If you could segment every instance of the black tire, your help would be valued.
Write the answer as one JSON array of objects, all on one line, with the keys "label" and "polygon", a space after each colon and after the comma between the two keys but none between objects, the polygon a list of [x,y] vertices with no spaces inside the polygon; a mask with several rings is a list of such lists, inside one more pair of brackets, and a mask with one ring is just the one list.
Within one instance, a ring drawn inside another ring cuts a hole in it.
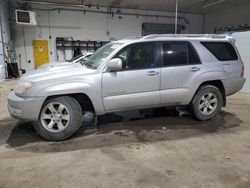
[{"label": "black tire", "polygon": [[[46,101],[45,102],[40,113],[40,115],[38,121],[36,122],[35,123],[34,127],[38,134],[44,139],[52,141],[60,141],[65,140],[69,138],[75,134],[80,127],[81,126],[82,118],[82,110],[80,105],[77,101],[77,100],[69,96],[61,96],[59,97],[53,98]],[[42,118],[41,117],[43,109],[45,109],[47,105],[54,103],[59,103],[63,105],[67,108],[67,114],[70,117],[68,122],[64,129],[60,131],[56,132],[50,131],[46,129],[42,122]]]},{"label": "black tire", "polygon": [[[197,92],[196,93],[191,103],[190,104],[190,109],[191,113],[197,120],[204,121],[212,119],[216,117],[216,116],[220,111],[223,104],[223,98],[221,92],[217,87],[210,85],[204,85],[206,86],[201,86]],[[205,115],[203,111],[202,113],[202,109],[204,110],[204,108],[202,108],[201,111],[199,107],[201,103],[202,104],[203,104],[201,100],[204,95],[209,94],[207,93],[212,93],[215,97],[216,95],[217,102],[217,106],[213,108],[215,109],[209,113],[211,113],[212,114],[207,114]]]}]

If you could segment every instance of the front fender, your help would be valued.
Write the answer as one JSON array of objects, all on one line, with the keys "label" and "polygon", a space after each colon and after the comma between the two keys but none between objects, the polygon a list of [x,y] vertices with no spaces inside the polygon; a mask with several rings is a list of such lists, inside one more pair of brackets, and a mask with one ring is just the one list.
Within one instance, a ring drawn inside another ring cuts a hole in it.
[{"label": "front fender", "polygon": [[59,83],[51,84],[40,88],[35,95],[40,96],[44,96],[48,97],[58,95],[66,95],[71,94],[82,93],[88,96],[92,102],[93,105],[95,110],[95,113],[98,115],[104,114],[105,112],[101,95],[95,87],[88,83],[76,82],[72,82],[74,83]]}]

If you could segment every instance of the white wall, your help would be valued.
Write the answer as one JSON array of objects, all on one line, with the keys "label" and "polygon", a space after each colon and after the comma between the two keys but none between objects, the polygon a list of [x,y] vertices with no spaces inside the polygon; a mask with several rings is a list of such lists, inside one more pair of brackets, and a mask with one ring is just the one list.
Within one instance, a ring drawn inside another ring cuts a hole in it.
[{"label": "white wall", "polygon": [[246,4],[238,6],[233,6],[227,9],[222,10],[222,11],[210,13],[211,14],[206,14],[204,18],[204,33],[213,33],[215,27],[223,27],[227,26],[245,24],[249,24],[250,22],[250,2],[247,4]]},{"label": "white wall", "polygon": [[[56,37],[72,37],[76,40],[84,40],[88,39],[93,40],[102,40],[107,41],[111,38],[119,39],[130,36],[140,36],[142,31],[142,23],[174,23],[174,19],[166,18],[146,17],[136,16],[122,15],[122,19],[118,19],[117,14],[113,17],[109,15],[107,20],[107,14],[91,13],[86,12],[85,16],[83,12],[63,11],[54,11],[49,13],[50,20],[48,17],[48,11],[37,11],[38,26],[25,27],[18,25],[15,26],[15,41],[17,58],[20,54],[21,56],[22,69],[30,70],[34,68],[34,64],[32,44],[32,40],[42,38],[46,39],[50,41],[49,48],[50,46],[49,52],[53,52],[49,56],[50,61],[56,61],[55,42]],[[191,22],[187,24],[181,19],[180,23],[186,25],[185,33],[202,33],[203,15],[188,14],[183,15]],[[174,13],[145,11],[138,11],[135,13],[168,15],[174,16]],[[48,20],[50,21],[51,29],[51,41],[49,38]],[[131,10],[122,10],[122,12],[136,12]],[[107,29],[111,33],[107,37]],[[26,43],[26,48],[24,45],[24,38]],[[25,57],[25,48],[26,50],[27,57]],[[66,58],[69,59],[70,55]]]},{"label": "white wall", "polygon": [[238,49],[245,67],[245,78],[247,79],[245,84],[242,90],[244,92],[250,93],[250,55],[249,51],[250,41],[250,33],[249,31],[247,32],[241,32],[233,33],[232,35],[236,40],[236,45]]},{"label": "white wall", "polygon": [[0,35],[0,80],[3,80],[5,77],[5,67],[4,58],[3,54],[4,54],[2,46],[2,42],[5,43],[9,42],[10,38],[10,32],[8,16],[8,1],[6,0],[0,0],[0,9],[1,19],[0,32],[1,30],[2,28],[3,38],[2,37],[1,32]]}]

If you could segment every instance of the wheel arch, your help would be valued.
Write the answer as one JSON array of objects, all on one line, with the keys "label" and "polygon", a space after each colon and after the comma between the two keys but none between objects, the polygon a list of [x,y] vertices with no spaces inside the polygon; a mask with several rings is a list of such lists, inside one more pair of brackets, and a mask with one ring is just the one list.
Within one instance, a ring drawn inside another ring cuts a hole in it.
[{"label": "wheel arch", "polygon": [[215,86],[215,87],[219,89],[222,95],[223,99],[223,107],[227,106],[226,105],[226,94],[225,87],[222,81],[220,80],[209,80],[211,81],[206,81],[202,82],[196,90],[196,91],[191,101],[191,103],[196,94],[202,86],[209,85]]},{"label": "wheel arch", "polygon": [[44,87],[40,89],[39,94],[39,95],[47,97],[46,98],[44,103],[47,99],[62,96],[70,96],[74,98],[78,101],[82,108],[86,105],[87,105],[88,109],[92,109],[98,115],[104,114],[105,112],[101,95],[101,93],[99,93],[97,89],[90,84],[88,83],[74,82],[72,83],[66,83],[49,85]]},{"label": "wheel arch", "polygon": [[94,111],[95,113],[95,109],[93,104],[92,101],[89,96],[84,93],[67,93],[69,94],[64,94],[52,95],[47,97],[44,102],[50,99],[51,99],[62,96],[69,96],[75,99],[80,104],[82,111],[87,110]]}]

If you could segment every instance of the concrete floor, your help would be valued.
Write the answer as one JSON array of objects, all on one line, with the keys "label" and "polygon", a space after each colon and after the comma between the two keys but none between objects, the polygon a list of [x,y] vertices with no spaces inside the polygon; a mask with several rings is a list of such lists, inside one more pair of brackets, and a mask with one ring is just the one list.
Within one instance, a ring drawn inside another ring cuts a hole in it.
[{"label": "concrete floor", "polygon": [[250,95],[241,93],[229,97],[227,106],[216,119],[206,122],[198,122],[187,116],[180,117],[165,111],[155,111],[148,114],[142,115],[135,111],[121,114],[110,114],[99,118],[99,128],[93,127],[81,128],[75,137],[67,141],[57,143],[44,141],[38,137],[30,122],[23,122],[10,118],[6,109],[6,97],[10,90],[15,85],[15,81],[8,81],[0,84],[0,171],[0,187],[18,188],[49,187],[71,187],[102,188],[135,187],[150,188],[154,187],[195,188],[209,187],[216,188],[250,188]]}]

